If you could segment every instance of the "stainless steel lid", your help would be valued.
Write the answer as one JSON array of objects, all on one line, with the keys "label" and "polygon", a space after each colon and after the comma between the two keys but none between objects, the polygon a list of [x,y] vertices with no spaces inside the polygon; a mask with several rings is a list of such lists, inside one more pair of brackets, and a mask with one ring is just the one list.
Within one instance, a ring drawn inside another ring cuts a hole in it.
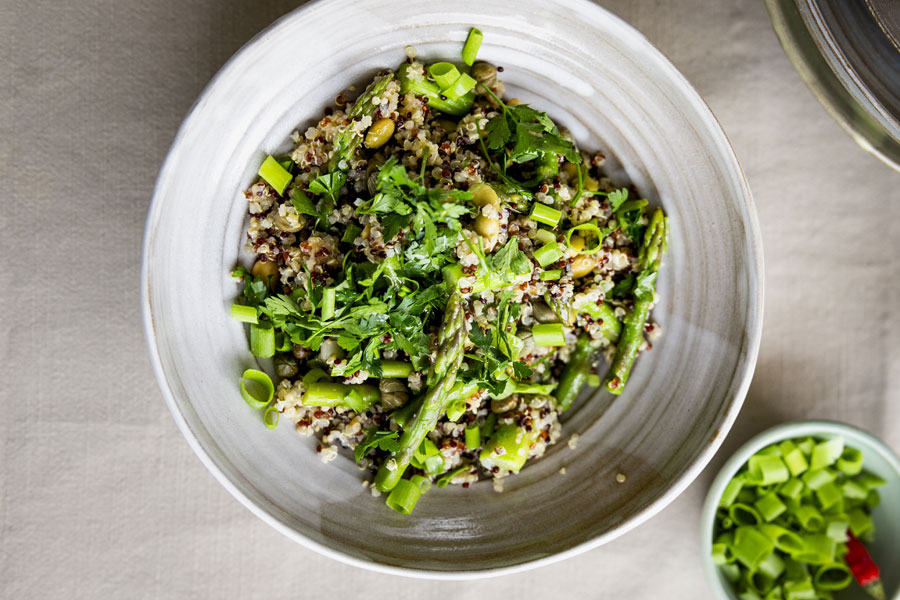
[{"label": "stainless steel lid", "polygon": [[891,0],[766,0],[771,19],[784,48],[803,79],[826,109],[863,147],[900,172],[900,44],[900,1]]}]

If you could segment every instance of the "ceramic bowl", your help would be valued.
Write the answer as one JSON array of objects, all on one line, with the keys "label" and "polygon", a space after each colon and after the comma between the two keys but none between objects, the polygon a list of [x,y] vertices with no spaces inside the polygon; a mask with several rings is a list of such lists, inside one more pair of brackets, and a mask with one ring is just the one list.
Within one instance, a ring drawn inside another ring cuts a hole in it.
[{"label": "ceramic bowl", "polygon": [[[843,435],[846,444],[861,451],[864,458],[864,468],[886,480],[886,485],[879,489],[881,504],[873,512],[877,541],[866,545],[874,561],[880,567],[883,585],[889,600],[900,600],[900,554],[897,549],[900,538],[900,460],[894,452],[881,441],[869,433],[846,424],[824,421],[806,421],[779,425],[757,435],[741,447],[725,464],[716,477],[709,491],[703,508],[701,520],[701,545],[702,559],[707,579],[719,600],[739,600],[732,586],[711,560],[713,530],[718,502],[727,484],[752,455],[764,447],[787,439],[810,436],[825,439]],[[871,597],[855,583],[834,596],[841,600],[866,600]]]},{"label": "ceramic bowl", "polygon": [[[725,136],[707,106],[674,67],[638,32],[605,10],[585,1],[419,1],[412,5],[391,0],[335,0],[308,5],[282,18],[239,51],[208,85],[180,129],[160,173],[146,227],[143,269],[144,321],[151,355],[163,394],[189,443],[221,483],[258,516],[291,538],[338,559],[364,567],[430,577],[477,577],[547,563],[601,544],[638,525],[670,502],[691,482],[715,452],[737,414],[752,375],[760,339],[763,286],[761,241],[750,191]],[[350,84],[363,84],[378,70],[402,63],[405,45],[413,45],[424,59],[456,58],[471,25],[485,32],[479,57],[503,66],[508,93],[541,108],[573,132],[583,148],[605,151],[614,181],[632,181],[653,204],[662,204],[670,217],[670,248],[658,283],[662,299],[654,315],[666,331],[652,351],[641,357],[625,394],[615,401],[600,392],[567,415],[563,440],[545,457],[506,482],[506,492],[494,493],[490,482],[429,492],[409,518],[393,512],[361,485],[364,474],[346,456],[324,465],[314,452],[315,440],[298,436],[286,423],[269,432],[238,394],[239,373],[254,364],[243,327],[230,318],[228,308],[239,291],[227,274],[242,258],[241,251],[246,205],[243,195],[264,155],[286,149],[291,130],[312,124],[335,96]],[[321,23],[342,23],[339,39]],[[565,442],[575,432],[581,440],[573,450]]]}]

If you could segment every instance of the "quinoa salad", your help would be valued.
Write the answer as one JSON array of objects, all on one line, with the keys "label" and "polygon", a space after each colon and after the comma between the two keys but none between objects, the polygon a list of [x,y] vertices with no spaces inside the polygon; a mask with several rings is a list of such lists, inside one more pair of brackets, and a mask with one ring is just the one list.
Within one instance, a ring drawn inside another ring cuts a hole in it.
[{"label": "quinoa salad", "polygon": [[263,160],[257,181],[245,192],[249,216],[245,242],[255,261],[249,270],[239,266],[232,274],[243,286],[231,316],[248,324],[251,353],[274,360],[275,382],[263,370],[247,369],[240,380],[241,395],[271,429],[286,419],[302,434],[316,437],[321,460],[354,460],[364,473],[363,484],[398,512],[408,514],[428,489],[491,479],[495,490],[565,436],[559,417],[574,405],[584,385],[621,395],[637,358],[661,332],[649,315],[657,299],[655,285],[666,243],[666,217],[629,187],[616,187],[604,174],[604,154],[584,151],[544,112],[505,95],[501,67],[475,60],[483,36],[472,28],[459,61],[426,63],[408,46],[405,61],[395,70],[381,72],[361,92],[343,91],[313,126],[292,133],[292,151]]}]

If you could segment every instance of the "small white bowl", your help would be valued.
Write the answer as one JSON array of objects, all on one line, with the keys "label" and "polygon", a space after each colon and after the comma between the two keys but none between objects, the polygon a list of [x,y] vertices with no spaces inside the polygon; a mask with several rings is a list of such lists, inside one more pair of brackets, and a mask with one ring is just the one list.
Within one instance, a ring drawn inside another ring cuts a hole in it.
[{"label": "small white bowl", "polygon": [[[154,368],[175,419],[196,453],[221,483],[254,513],[291,538],[338,559],[367,568],[425,577],[464,578],[494,575],[554,561],[605,543],[651,517],[684,490],[711,458],[736,418],[754,370],[761,331],[763,282],[761,241],[749,188],[725,136],[706,105],[674,67],[636,30],[592,2],[520,0],[333,1],[312,3],[278,21],[239,51],[208,85],[181,128],[160,172],[147,222],[142,276],[145,328]],[[243,195],[265,154],[286,150],[291,130],[313,124],[344,87],[365,84],[377,70],[400,65],[410,44],[427,60],[456,58],[472,25],[485,32],[479,58],[501,65],[508,93],[547,111],[587,149],[604,151],[615,182],[631,181],[652,204],[662,204],[669,216],[670,244],[658,282],[661,300],[653,315],[666,331],[651,351],[641,356],[625,393],[614,402],[603,392],[566,415],[563,438],[546,456],[505,482],[505,492],[495,494],[489,482],[430,491],[409,517],[390,511],[361,484],[365,475],[345,455],[326,465],[315,455],[315,440],[297,436],[287,422],[270,432],[238,395],[239,373],[254,364],[243,327],[228,315],[238,289],[227,273],[239,261],[247,206]],[[571,449],[566,442],[576,432],[581,440]],[[615,481],[618,472],[628,475],[625,484]]]},{"label": "small white bowl", "polygon": [[[705,501],[701,518],[701,544],[702,560],[709,584],[719,600],[739,600],[731,585],[711,559],[713,533],[717,506],[726,485],[751,456],[764,447],[784,440],[809,436],[826,439],[842,436],[846,444],[862,451],[865,469],[883,478],[887,483],[880,489],[881,503],[873,512],[876,542],[865,544],[874,561],[880,568],[882,580],[888,599],[900,600],[900,460],[892,450],[873,435],[850,425],[826,421],[805,421],[779,425],[763,432],[749,440],[724,464],[711,486]],[[862,588],[853,583],[850,587],[835,595],[836,600],[866,600],[870,598]]]}]

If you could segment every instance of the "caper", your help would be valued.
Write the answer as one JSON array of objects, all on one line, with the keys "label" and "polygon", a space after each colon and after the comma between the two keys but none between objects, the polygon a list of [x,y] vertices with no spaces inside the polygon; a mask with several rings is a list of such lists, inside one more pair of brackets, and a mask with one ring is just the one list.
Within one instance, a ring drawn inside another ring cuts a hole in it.
[{"label": "caper", "polygon": [[368,161],[366,171],[366,187],[369,194],[373,196],[376,194],[381,166],[385,163],[384,159],[377,155],[377,157]]},{"label": "caper", "polygon": [[476,62],[471,69],[471,75],[479,84],[483,84],[491,88],[496,84],[497,78],[497,70],[495,66],[486,62]]},{"label": "caper", "polygon": [[539,323],[544,323],[542,324],[559,322],[559,319],[553,310],[544,302],[537,301],[532,303],[532,314],[535,320]]},{"label": "caper", "polygon": [[281,354],[275,357],[274,362],[275,371],[278,377],[285,378],[294,377],[298,372],[298,363],[292,356],[285,354]]},{"label": "caper", "polygon": [[447,133],[451,133],[455,131],[458,127],[457,122],[449,119],[444,118],[437,121],[438,126],[442,129]]},{"label": "caper", "polygon": [[507,412],[513,409],[517,404],[516,400],[513,396],[509,396],[503,399],[495,398],[491,399],[491,412],[499,414]]},{"label": "caper", "polygon": [[408,390],[404,382],[398,379],[387,378],[379,380],[379,388],[382,406],[389,410],[393,410],[403,406],[407,402],[409,397]]}]

